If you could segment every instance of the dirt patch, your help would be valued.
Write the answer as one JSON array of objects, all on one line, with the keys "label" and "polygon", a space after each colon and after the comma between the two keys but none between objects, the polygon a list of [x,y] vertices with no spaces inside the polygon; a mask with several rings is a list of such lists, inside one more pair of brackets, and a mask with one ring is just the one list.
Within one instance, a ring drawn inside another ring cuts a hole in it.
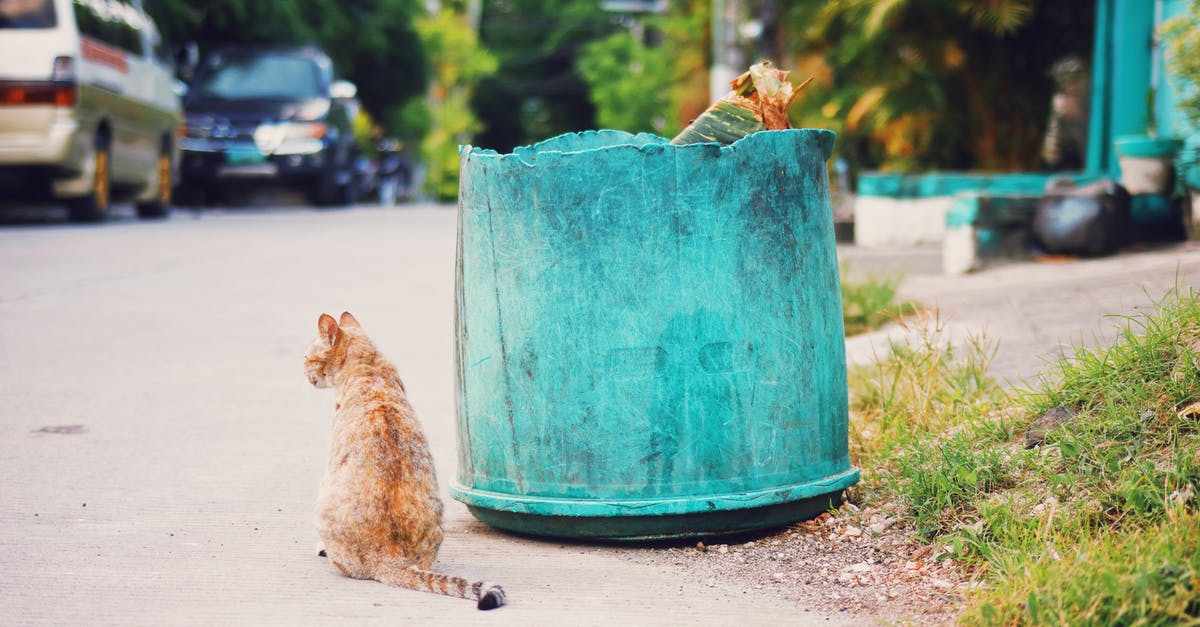
[{"label": "dirt patch", "polygon": [[954,560],[947,557],[947,547],[930,546],[913,540],[911,529],[897,523],[890,506],[879,509],[848,504],[834,512],[764,535],[728,538],[684,546],[666,546],[626,554],[635,562],[680,566],[703,585],[775,594],[796,604],[797,610],[850,619],[930,625],[950,622],[957,611],[969,582],[963,579]]}]

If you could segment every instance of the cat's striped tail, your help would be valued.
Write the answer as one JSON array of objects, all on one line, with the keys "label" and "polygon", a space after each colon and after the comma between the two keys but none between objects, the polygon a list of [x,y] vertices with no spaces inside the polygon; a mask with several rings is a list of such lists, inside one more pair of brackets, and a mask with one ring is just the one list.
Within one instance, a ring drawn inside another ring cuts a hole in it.
[{"label": "cat's striped tail", "polygon": [[476,601],[478,610],[489,610],[505,605],[505,592],[500,585],[484,581],[470,582],[464,578],[423,570],[414,566],[404,567],[399,565],[394,568],[385,568],[379,575],[378,580],[383,583],[403,588],[462,598]]}]

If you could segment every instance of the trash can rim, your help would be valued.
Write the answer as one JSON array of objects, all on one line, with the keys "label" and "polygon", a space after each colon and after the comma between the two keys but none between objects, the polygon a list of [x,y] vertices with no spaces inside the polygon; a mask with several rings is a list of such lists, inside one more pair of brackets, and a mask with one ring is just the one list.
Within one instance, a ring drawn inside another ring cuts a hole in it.
[{"label": "trash can rim", "polygon": [[[520,161],[524,165],[531,167],[537,166],[535,161],[526,160],[525,156],[553,155],[567,157],[592,154],[615,149],[632,149],[643,153],[671,151],[718,151],[722,154],[730,154],[749,145],[782,135],[813,136],[817,138],[816,144],[821,150],[825,159],[831,157],[835,134],[832,130],[813,128],[798,128],[781,130],[765,130],[750,134],[729,145],[722,145],[716,142],[708,142],[680,145],[669,144],[670,140],[650,133],[634,134],[619,130],[605,129],[564,133],[531,145],[515,147],[510,153],[500,153],[496,150],[465,144],[459,146],[460,159],[483,158]],[[589,139],[604,138],[604,143],[583,148],[564,150],[553,147],[570,142],[569,138]]]}]

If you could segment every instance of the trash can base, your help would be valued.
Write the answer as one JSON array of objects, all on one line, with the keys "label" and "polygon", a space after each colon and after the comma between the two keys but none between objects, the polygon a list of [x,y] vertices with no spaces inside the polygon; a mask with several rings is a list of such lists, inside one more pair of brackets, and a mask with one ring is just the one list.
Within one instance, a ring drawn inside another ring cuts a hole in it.
[{"label": "trash can base", "polygon": [[479,520],[495,528],[524,535],[603,540],[626,541],[729,535],[782,526],[809,519],[843,503],[843,490],[857,483],[860,473],[856,468],[816,482],[742,494],[701,497],[684,497],[637,501],[615,501],[550,498],[510,495],[472,489],[453,483],[450,488],[451,495],[468,506],[469,511]]},{"label": "trash can base", "polygon": [[649,516],[599,517],[548,516],[493,510],[468,505],[469,511],[479,520],[497,529],[529,536],[612,541],[643,541],[732,535],[784,526],[813,518],[843,502],[843,492],[838,492],[791,502],[747,509],[676,515]]}]

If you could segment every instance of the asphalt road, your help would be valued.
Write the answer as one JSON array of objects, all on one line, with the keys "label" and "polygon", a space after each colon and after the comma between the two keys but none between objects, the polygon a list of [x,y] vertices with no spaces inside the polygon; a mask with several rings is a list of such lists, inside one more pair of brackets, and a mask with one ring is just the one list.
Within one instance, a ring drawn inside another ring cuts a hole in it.
[{"label": "asphalt road", "polygon": [[[702,582],[683,564],[625,559],[631,548],[532,540],[497,533],[474,521],[462,505],[447,498],[447,534],[437,569],[505,584],[511,605],[481,616],[470,603],[343,578],[315,554],[312,506],[328,445],[332,392],[310,388],[302,373],[302,358],[321,312],[352,311],[400,370],[430,438],[443,487],[454,474],[452,312],[455,212],[452,207],[422,205],[326,211],[301,208],[177,212],[166,221],[141,222],[126,214],[104,225],[80,226],[32,212],[0,213],[0,614],[0,623],[27,625],[328,624],[669,625],[785,625],[846,622],[833,607],[803,607],[739,581]],[[906,271],[902,294],[940,307],[952,336],[962,338],[986,328],[1000,343],[994,371],[1009,380],[1035,374],[1065,343],[1107,340],[1116,320],[1103,316],[1142,308],[1176,283],[1200,282],[1200,249],[1185,245],[1066,264],[1017,264],[961,278],[937,274],[937,249],[843,250],[847,263],[864,270]],[[903,331],[892,329],[848,341],[851,360],[869,360]]]},{"label": "asphalt road", "polygon": [[351,310],[399,369],[428,432],[443,488],[453,474],[452,311],[455,212],[452,207],[408,206],[325,211],[303,208],[176,212],[168,221],[140,222],[126,214],[102,225],[80,226],[28,212],[0,214],[0,562],[0,623],[31,625],[210,625],[457,624],[544,625],[589,624],[794,624],[823,619],[837,608],[803,608],[739,585],[711,587],[692,580],[682,566],[631,564],[613,547],[538,541],[499,534],[474,521],[462,505],[447,498],[447,533],[437,569],[504,584],[511,605],[482,616],[469,602],[346,579],[316,554],[312,507],[328,446],[332,392],[311,388],[302,372],[302,353],[315,336],[318,314]]}]

